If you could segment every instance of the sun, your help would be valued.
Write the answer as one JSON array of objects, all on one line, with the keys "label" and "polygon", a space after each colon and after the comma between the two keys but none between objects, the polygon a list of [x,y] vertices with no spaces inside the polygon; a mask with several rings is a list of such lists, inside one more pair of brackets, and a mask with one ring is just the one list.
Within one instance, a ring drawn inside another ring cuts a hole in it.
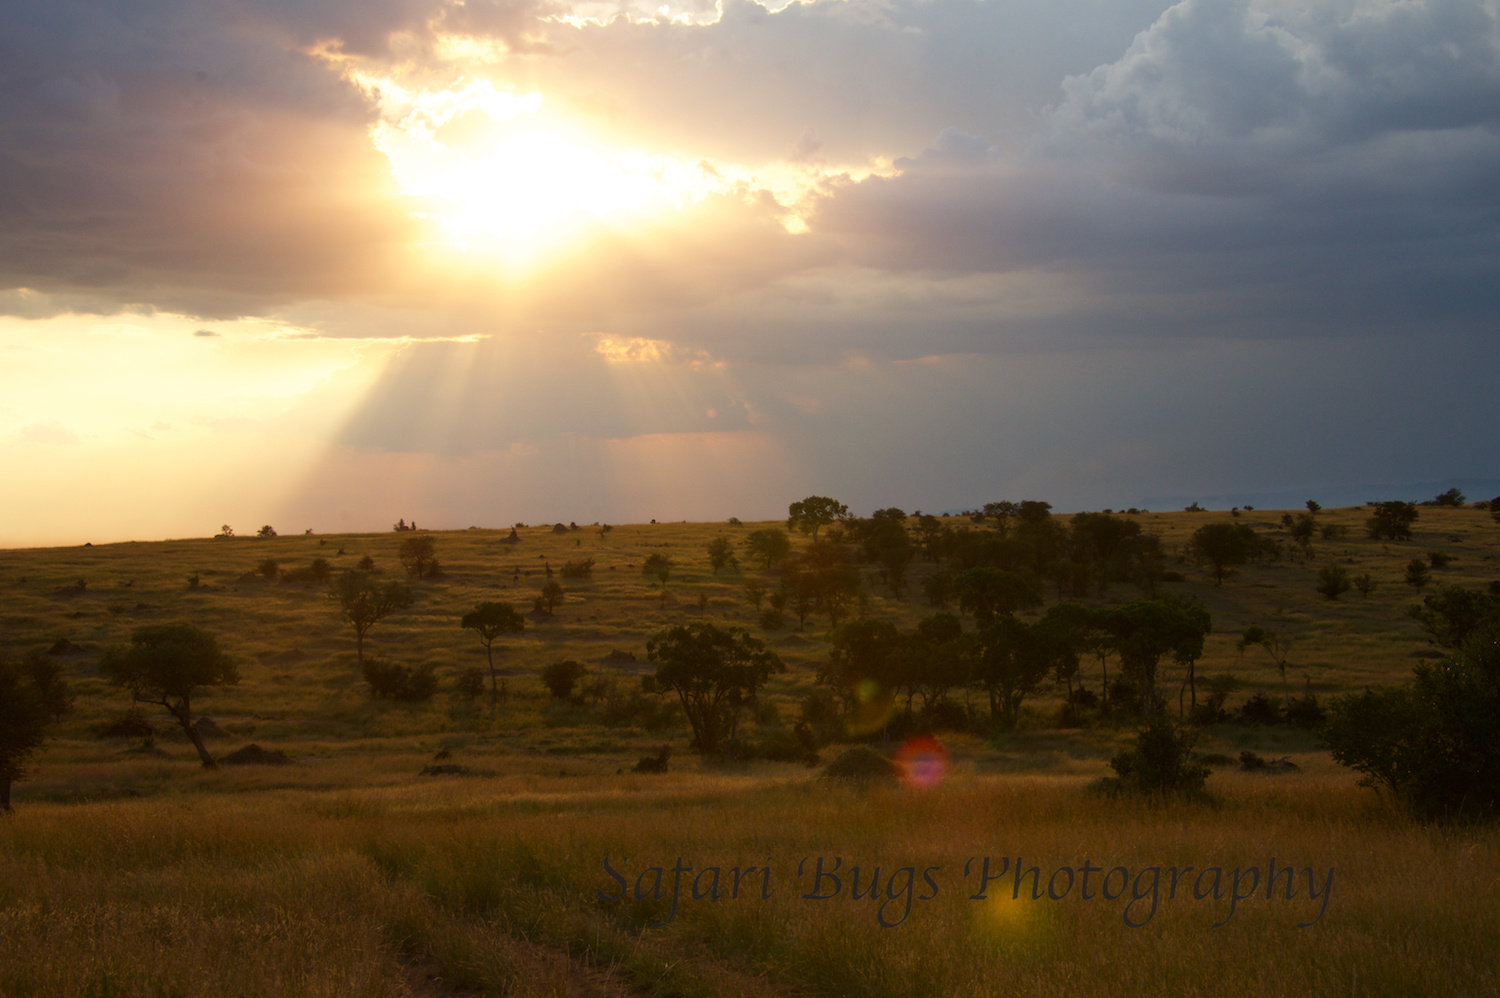
[{"label": "sun", "polygon": [[379,105],[382,118],[370,129],[371,141],[390,161],[392,173],[404,192],[425,202],[423,214],[439,225],[457,247],[486,246],[514,259],[534,258],[602,226],[621,230],[658,213],[681,210],[735,183],[735,179],[703,161],[608,146],[592,139],[584,128],[562,115],[548,113],[540,93],[518,95],[481,80],[439,91],[410,91],[391,81],[354,73],[350,75]]}]

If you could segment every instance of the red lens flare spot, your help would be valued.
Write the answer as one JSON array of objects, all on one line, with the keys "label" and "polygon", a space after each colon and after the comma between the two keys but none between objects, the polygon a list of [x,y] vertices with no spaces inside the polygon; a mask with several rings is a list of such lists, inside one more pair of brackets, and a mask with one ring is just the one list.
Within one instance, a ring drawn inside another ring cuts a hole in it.
[{"label": "red lens flare spot", "polygon": [[894,758],[905,770],[904,782],[909,786],[924,789],[934,787],[945,777],[949,763],[948,753],[933,737],[923,735],[912,738],[902,745]]}]

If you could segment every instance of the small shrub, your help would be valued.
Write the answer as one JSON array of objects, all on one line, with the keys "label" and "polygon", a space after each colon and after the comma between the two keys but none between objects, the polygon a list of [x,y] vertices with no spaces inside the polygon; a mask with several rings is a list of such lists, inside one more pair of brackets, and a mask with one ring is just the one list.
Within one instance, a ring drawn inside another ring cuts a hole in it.
[{"label": "small shrub", "polygon": [[552,527],[552,534],[566,534],[570,531],[566,524],[559,522]]},{"label": "small shrub", "polygon": [[656,755],[641,758],[631,771],[639,773],[668,773],[671,748],[664,744]]},{"label": "small shrub", "polygon": [[269,581],[277,579],[279,569],[279,563],[274,559],[264,559],[257,567],[256,572]]},{"label": "small shrub", "polygon": [[1111,759],[1110,766],[1115,770],[1120,788],[1137,792],[1190,794],[1201,791],[1211,769],[1193,759],[1192,753],[1195,737],[1191,732],[1176,725],[1169,718],[1159,715],[1139,731],[1134,748],[1123,750]]},{"label": "small shrub", "polygon": [[408,702],[428,701],[436,691],[438,683],[430,665],[423,665],[413,669],[393,663],[382,662],[372,657],[366,657],[363,666],[364,679],[370,687],[372,697],[380,699],[389,699]]},{"label": "small shrub", "polygon": [[1319,581],[1316,590],[1327,599],[1336,600],[1351,588],[1352,584],[1347,570],[1338,565],[1326,565],[1317,572]]},{"label": "small shrub", "polygon": [[1266,725],[1274,725],[1280,723],[1282,719],[1281,707],[1263,693],[1257,693],[1239,707],[1238,718],[1244,723]]},{"label": "small shrub", "polygon": [[565,700],[572,699],[576,685],[587,673],[586,667],[577,661],[569,660],[547,665],[542,671],[541,678],[553,698]]},{"label": "small shrub", "polygon": [[773,608],[767,608],[759,614],[759,625],[766,630],[779,630],[785,626],[785,619],[783,611]]},{"label": "small shrub", "polygon": [[592,556],[582,560],[566,562],[561,569],[561,577],[574,579],[581,578],[591,578],[596,562]]},{"label": "small shrub", "polygon": [[1288,704],[1285,714],[1287,722],[1298,727],[1309,729],[1317,728],[1324,721],[1326,713],[1315,694],[1308,693],[1301,697],[1294,699]]},{"label": "small shrub", "polygon": [[742,522],[736,517],[731,517],[727,520],[728,525],[737,527],[742,526]]},{"label": "small shrub", "polygon": [[1355,590],[1359,592],[1362,598],[1368,598],[1378,587],[1378,585],[1369,573],[1364,573],[1352,579]]},{"label": "small shrub", "polygon": [[485,671],[477,666],[467,668],[457,676],[455,683],[455,693],[466,702],[473,703],[485,693]]},{"label": "small shrub", "polygon": [[189,589],[198,589],[201,585],[200,574],[196,572],[186,577],[187,585]]},{"label": "small shrub", "polygon": [[1452,555],[1446,553],[1433,551],[1435,552],[1428,552],[1427,556],[1429,563],[1433,569],[1441,570],[1449,567],[1455,559]]},{"label": "small shrub", "polygon": [[1240,753],[1239,758],[1242,770],[1254,770],[1265,769],[1267,765],[1266,760],[1256,753],[1249,750],[1245,750]]}]

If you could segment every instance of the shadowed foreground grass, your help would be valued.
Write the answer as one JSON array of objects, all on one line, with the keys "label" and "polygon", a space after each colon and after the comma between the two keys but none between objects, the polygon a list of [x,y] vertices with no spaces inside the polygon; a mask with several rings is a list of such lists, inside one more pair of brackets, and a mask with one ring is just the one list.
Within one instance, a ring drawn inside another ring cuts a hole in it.
[{"label": "shadowed foreground grass", "polygon": [[[756,780],[707,774],[621,791],[618,781],[571,781],[566,792],[509,794],[480,779],[314,793],[287,789],[78,805],[34,803],[0,823],[0,994],[17,995],[789,994],[810,995],[1500,995],[1500,829],[1439,831],[1406,822],[1344,775],[1287,781],[1236,774],[1216,775],[1219,804],[1156,803],[1090,796],[1079,778],[959,776],[934,791],[829,789],[803,777]],[[1044,896],[1054,871],[1083,864],[1128,868],[1133,885],[1113,901],[1073,889],[1057,902]],[[1197,871],[1216,866],[1231,876],[1255,865],[1263,881],[1246,901],[1191,899]],[[1042,901],[1007,874],[975,902],[979,862],[963,877],[965,862],[982,856],[1040,867]],[[1147,867],[1195,867],[1168,899],[1165,870],[1153,916],[1147,896],[1124,919]],[[841,891],[830,901],[810,900],[817,857],[840,860]],[[1297,868],[1297,898],[1264,896],[1270,858]],[[889,898],[852,900],[849,874],[858,865],[864,892],[875,864]],[[1305,866],[1320,888],[1335,869],[1326,911],[1306,896]],[[625,900],[599,900],[620,890],[602,866],[605,856],[628,880]],[[675,917],[667,921],[677,857],[686,867]],[[714,902],[708,895],[712,867],[720,867],[722,897]],[[653,867],[664,868],[663,898],[652,898]],[[738,898],[728,897],[733,866],[743,871]],[[581,978],[600,967],[614,970],[589,987]],[[906,912],[905,868],[913,870],[910,914]]]}]

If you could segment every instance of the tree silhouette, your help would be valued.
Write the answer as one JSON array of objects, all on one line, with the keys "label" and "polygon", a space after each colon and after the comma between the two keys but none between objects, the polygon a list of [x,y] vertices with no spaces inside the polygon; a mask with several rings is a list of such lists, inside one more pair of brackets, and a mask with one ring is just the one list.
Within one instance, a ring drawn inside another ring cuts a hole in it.
[{"label": "tree silhouette", "polygon": [[524,633],[525,618],[508,603],[484,602],[461,618],[461,627],[476,631],[486,650],[492,688],[492,701],[498,701],[499,696],[493,654],[493,642],[503,635]]},{"label": "tree silhouette", "polygon": [[819,496],[809,496],[803,500],[790,504],[787,526],[812,535],[812,540],[816,543],[818,530],[823,526],[830,524],[849,515],[847,506],[831,498]]},{"label": "tree silhouette", "polygon": [[0,811],[11,811],[10,794],[12,781],[24,778],[26,764],[43,743],[52,722],[71,708],[72,696],[65,681],[60,678],[60,670],[42,654],[33,654],[23,663],[0,657]]},{"label": "tree silhouette", "polygon": [[342,618],[356,630],[358,662],[363,669],[363,639],[368,630],[381,620],[393,613],[410,605],[412,601],[411,591],[405,584],[395,581],[378,584],[364,571],[350,571],[342,574],[332,587],[331,595],[339,604]]},{"label": "tree silhouette", "polygon": [[205,769],[217,768],[192,720],[192,696],[198,687],[238,684],[238,674],[233,662],[221,651],[213,635],[191,624],[180,623],[140,627],[132,635],[130,648],[112,648],[100,663],[100,674],[111,682],[129,689],[135,701],[160,705],[173,715],[194,746]]}]

